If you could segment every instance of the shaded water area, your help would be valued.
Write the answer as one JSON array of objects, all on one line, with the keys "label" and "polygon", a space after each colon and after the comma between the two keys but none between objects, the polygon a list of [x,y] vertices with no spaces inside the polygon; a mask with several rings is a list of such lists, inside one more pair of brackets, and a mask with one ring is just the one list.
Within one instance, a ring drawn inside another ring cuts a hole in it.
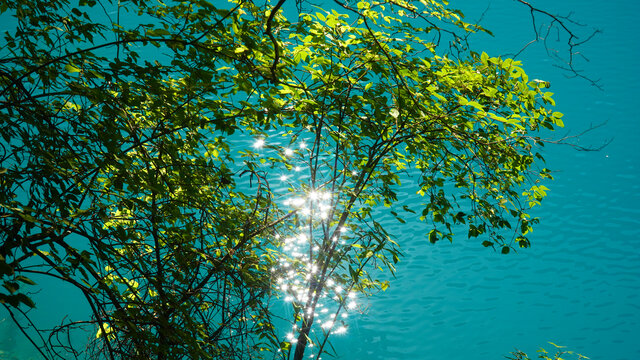
[{"label": "shaded water area", "polygon": [[[452,243],[429,244],[425,237],[427,228],[416,219],[402,225],[390,219],[387,226],[396,235],[405,255],[398,267],[397,277],[387,291],[367,300],[363,316],[351,318],[347,334],[334,337],[334,344],[340,359],[395,359],[440,360],[499,359],[517,347],[531,354],[549,341],[569,347],[594,359],[620,360],[640,358],[640,345],[636,340],[640,333],[640,149],[640,116],[635,109],[639,91],[640,75],[634,68],[640,53],[639,26],[634,17],[640,7],[635,1],[596,2],[571,0],[562,2],[538,1],[532,4],[563,16],[573,11],[572,18],[586,25],[583,35],[594,27],[603,31],[578,49],[590,60],[577,62],[587,77],[600,80],[602,91],[579,78],[567,79],[566,73],[555,67],[543,46],[532,46],[519,56],[530,77],[550,80],[559,111],[563,112],[566,132],[573,136],[594,125],[607,123],[575,140],[584,146],[598,146],[608,139],[614,140],[601,151],[581,152],[570,146],[546,146],[547,167],[555,170],[555,181],[546,184],[551,190],[542,205],[533,214],[543,220],[531,236],[532,248],[505,256],[481,246],[481,240],[468,241],[462,235]],[[494,32],[495,37],[481,36],[471,42],[475,49],[494,55],[516,52],[533,37],[528,9],[512,1],[465,1],[450,4],[466,12],[468,20],[476,20],[488,8],[481,23]],[[63,314],[74,313],[81,302],[79,295],[52,284],[42,284],[44,289],[35,299],[48,299],[38,310],[46,326],[59,322]],[[0,316],[0,359],[21,359],[38,358],[2,312]],[[408,180],[399,196],[400,204],[420,204],[421,200]]]}]

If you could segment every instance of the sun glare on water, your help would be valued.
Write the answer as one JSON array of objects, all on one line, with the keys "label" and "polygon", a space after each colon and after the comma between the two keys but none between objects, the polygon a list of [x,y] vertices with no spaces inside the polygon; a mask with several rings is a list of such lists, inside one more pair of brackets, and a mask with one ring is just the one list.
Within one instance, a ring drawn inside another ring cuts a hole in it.
[{"label": "sun glare on water", "polygon": [[[274,149],[281,157],[286,166],[282,166],[280,175],[275,175],[278,181],[288,186],[287,193],[281,202],[285,209],[296,213],[298,227],[289,229],[289,233],[273,235],[279,244],[280,256],[278,266],[272,270],[274,277],[274,287],[281,295],[281,299],[295,309],[300,309],[301,313],[313,317],[314,325],[312,331],[321,342],[324,335],[348,333],[348,326],[344,322],[348,317],[348,312],[358,310],[357,294],[351,290],[351,284],[347,282],[335,271],[328,271],[322,255],[330,248],[348,246],[342,238],[347,232],[347,227],[331,228],[336,195],[328,188],[321,186],[312,187],[306,178],[300,175],[305,168],[309,168],[309,164],[304,161],[311,150],[303,140],[296,143],[285,147],[273,145],[270,141],[268,149]],[[291,345],[298,343],[302,321],[294,322],[284,337]],[[256,150],[265,148],[267,138],[257,138],[251,146]],[[310,339],[308,347],[313,348],[314,341]]]}]

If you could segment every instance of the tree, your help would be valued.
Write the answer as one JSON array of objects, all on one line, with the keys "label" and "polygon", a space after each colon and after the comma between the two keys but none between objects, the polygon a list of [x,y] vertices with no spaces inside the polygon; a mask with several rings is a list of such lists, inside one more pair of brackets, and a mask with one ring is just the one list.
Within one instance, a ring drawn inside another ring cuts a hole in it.
[{"label": "tree", "polygon": [[[551,177],[537,149],[544,145],[543,133],[563,125],[545,81],[529,80],[519,61],[471,51],[465,40],[471,33],[488,31],[464,20],[462,13],[437,0],[336,3],[335,9],[305,12],[300,1],[296,20],[287,19],[282,11],[284,0],[265,6],[238,0],[223,4],[202,0],[175,2],[70,0],[0,1],[0,13],[17,21],[15,28],[5,33],[0,66],[1,168],[0,173],[0,272],[5,290],[0,301],[45,358],[168,359],[320,358],[331,333],[347,331],[339,315],[356,307],[354,298],[387,288],[388,283],[376,279],[375,268],[393,269],[401,254],[398,245],[379,221],[380,214],[389,214],[401,222],[414,214],[424,221],[427,241],[452,240],[458,230],[505,254],[530,245],[527,235],[538,221],[526,212],[541,201],[547,189],[539,180]],[[92,318],[63,322],[54,329],[39,331],[24,325],[34,304],[29,294],[37,279],[50,278],[70,284],[83,293]],[[415,177],[425,207],[416,210],[402,205],[396,194],[404,174]],[[73,346],[62,335],[78,327],[92,331],[91,347]],[[291,311],[278,311],[274,305],[284,301]]]}]

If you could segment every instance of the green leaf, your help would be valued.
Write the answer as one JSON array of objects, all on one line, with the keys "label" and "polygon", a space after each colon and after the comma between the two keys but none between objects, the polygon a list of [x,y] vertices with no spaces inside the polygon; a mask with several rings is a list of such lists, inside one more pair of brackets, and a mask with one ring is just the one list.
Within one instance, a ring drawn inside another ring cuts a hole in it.
[{"label": "green leaf", "polygon": [[403,209],[404,211],[409,212],[415,214],[417,213],[406,205],[403,205]]},{"label": "green leaf", "polygon": [[489,64],[488,63],[489,56],[488,55],[486,52],[482,52],[481,55],[481,62],[485,65]]},{"label": "green leaf", "polygon": [[18,300],[19,301],[31,308],[35,308],[36,307],[35,304],[32,299],[25,295],[20,293],[21,294],[16,294],[15,296]]},{"label": "green leaf", "polygon": [[66,64],[64,68],[67,72],[72,73],[82,72],[81,71],[81,69],[75,66],[70,63],[68,64]]},{"label": "green leaf", "polygon": [[564,115],[563,113],[559,112],[553,112],[552,115],[554,124],[555,124],[561,127],[564,127],[564,124],[562,120],[561,119]]},{"label": "green leaf", "polygon": [[429,241],[430,243],[434,244],[439,240],[438,235],[438,231],[434,230],[431,230],[428,235]]},{"label": "green leaf", "polygon": [[6,281],[3,283],[3,287],[8,290],[10,294],[13,294],[18,291],[20,287],[18,283],[13,281]]},{"label": "green leaf", "polygon": [[333,28],[338,24],[338,21],[335,16],[331,15],[328,15],[326,19],[326,24],[328,27]]},{"label": "green leaf", "polygon": [[14,274],[14,270],[13,267],[6,263],[6,262],[5,258],[1,255],[0,256],[0,276],[4,275],[8,275],[10,276]]},{"label": "green leaf", "polygon": [[150,29],[146,30],[146,35],[150,37],[157,37],[171,35],[171,34],[168,30],[160,28],[156,28],[158,29]]},{"label": "green leaf", "polygon": [[20,281],[27,284],[32,285],[36,285],[36,283],[30,279],[24,276],[20,276],[22,275],[15,277],[15,280]]}]

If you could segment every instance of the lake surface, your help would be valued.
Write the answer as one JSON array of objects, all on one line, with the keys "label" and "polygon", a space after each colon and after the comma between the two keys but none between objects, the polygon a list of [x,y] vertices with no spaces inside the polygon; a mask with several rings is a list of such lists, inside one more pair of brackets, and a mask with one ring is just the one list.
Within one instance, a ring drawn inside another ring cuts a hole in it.
[{"label": "lake surface", "polygon": [[[395,228],[406,255],[398,268],[397,278],[386,292],[370,299],[366,315],[353,322],[349,333],[336,341],[338,350],[344,354],[341,359],[363,359],[467,360],[501,359],[516,347],[534,356],[540,345],[550,349],[549,340],[595,359],[619,360],[640,358],[640,184],[640,116],[638,111],[640,75],[636,68],[640,51],[640,26],[635,15],[640,9],[640,3],[635,1],[536,1],[531,3],[551,12],[566,15],[573,11],[572,18],[585,25],[583,35],[593,27],[603,31],[578,49],[590,60],[578,62],[587,77],[600,80],[601,91],[581,79],[566,79],[565,73],[556,68],[541,46],[531,46],[519,57],[530,77],[550,81],[558,111],[564,112],[565,131],[573,136],[594,125],[607,124],[582,136],[578,144],[598,146],[608,139],[614,141],[599,152],[580,152],[569,146],[548,146],[546,150],[547,166],[556,171],[555,180],[546,184],[552,190],[534,214],[542,219],[531,237],[533,247],[505,256],[482,247],[479,241],[466,240],[463,236],[451,243],[428,244],[424,237],[425,229],[418,222]],[[472,43],[475,48],[493,55],[513,53],[534,37],[528,9],[513,1],[465,1],[451,1],[452,5],[464,11],[470,20],[477,19],[489,5],[482,24],[494,32],[495,38],[482,37]],[[407,189],[403,202],[420,202],[414,192]]]},{"label": "lake surface", "polygon": [[[539,346],[545,346],[548,341],[567,346],[594,359],[623,360],[640,359],[640,247],[640,116],[638,110],[640,75],[636,68],[640,51],[640,26],[636,19],[640,4],[635,1],[534,1],[539,8],[564,15],[573,12],[572,18],[586,25],[580,33],[583,37],[592,28],[602,29],[601,33],[578,49],[590,60],[577,62],[587,77],[600,80],[602,91],[579,78],[569,79],[557,68],[541,46],[530,46],[520,57],[530,77],[549,81],[568,133],[575,136],[593,125],[607,123],[576,140],[583,146],[598,146],[609,139],[614,141],[599,152],[581,152],[569,146],[547,146],[547,166],[555,171],[555,181],[545,184],[552,190],[534,214],[542,220],[532,235],[532,248],[505,256],[482,247],[479,240],[469,241],[463,236],[450,243],[429,244],[424,235],[426,228],[415,220],[401,226],[391,221],[388,226],[397,234],[405,253],[391,288],[367,301],[365,315],[350,318],[349,332],[334,339],[341,359],[487,360],[501,359],[516,347],[532,355]],[[471,42],[475,49],[494,55],[515,53],[534,36],[528,8],[513,1],[477,1],[465,0],[452,3],[466,13],[469,20],[476,20],[488,8],[481,24],[494,32],[495,37],[482,36]],[[0,359],[8,358],[9,351],[18,359],[26,359],[33,354],[7,319],[0,319]],[[62,314],[74,311],[79,295],[45,284],[42,294],[52,301],[43,312],[50,312],[52,322]],[[408,183],[400,198],[402,203],[410,204],[422,201]]]}]

